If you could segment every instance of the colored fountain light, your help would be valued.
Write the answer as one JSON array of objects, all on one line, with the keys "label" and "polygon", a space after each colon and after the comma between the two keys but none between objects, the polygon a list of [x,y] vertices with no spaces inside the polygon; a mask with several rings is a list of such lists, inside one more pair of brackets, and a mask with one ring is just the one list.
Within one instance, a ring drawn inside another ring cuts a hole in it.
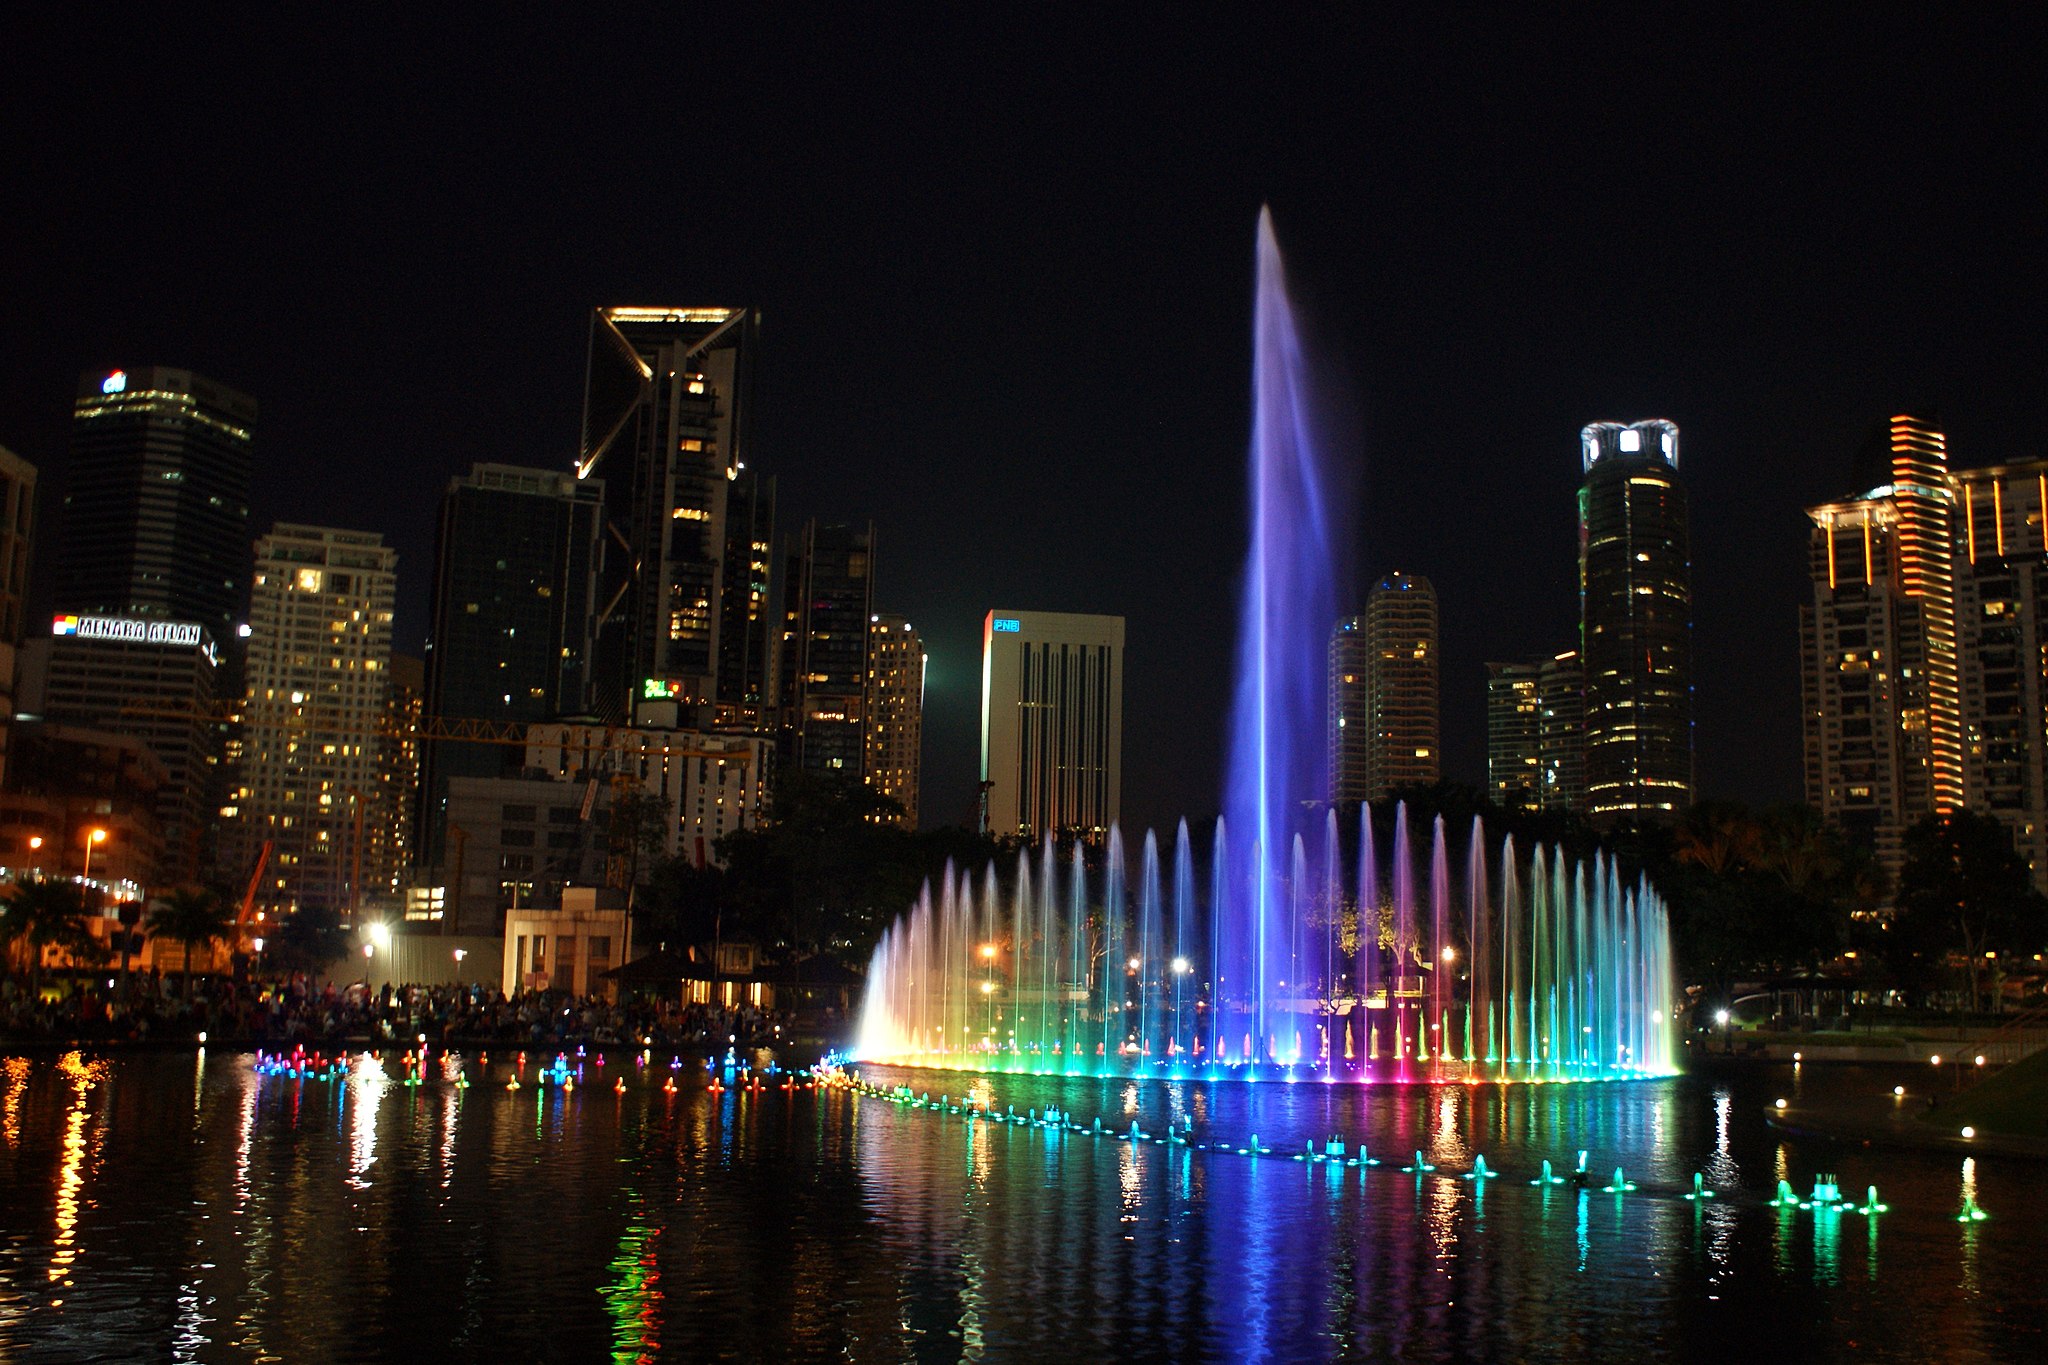
[{"label": "colored fountain light", "polygon": [[1222,817],[1200,847],[1184,820],[1167,843],[1150,830],[1132,844],[1113,826],[1097,851],[1045,841],[1019,852],[1014,866],[948,871],[880,938],[870,964],[856,1058],[936,1068],[1047,1074],[1401,1082],[1610,1080],[1673,1074],[1675,1016],[1666,907],[1645,881],[1629,883],[1605,854],[1581,861],[1436,819],[1414,829],[1405,805],[1340,820],[1329,791],[1325,685],[1328,635],[1339,614],[1336,584],[1348,582],[1341,464],[1331,459],[1270,216],[1262,213],[1257,242],[1249,544]]}]

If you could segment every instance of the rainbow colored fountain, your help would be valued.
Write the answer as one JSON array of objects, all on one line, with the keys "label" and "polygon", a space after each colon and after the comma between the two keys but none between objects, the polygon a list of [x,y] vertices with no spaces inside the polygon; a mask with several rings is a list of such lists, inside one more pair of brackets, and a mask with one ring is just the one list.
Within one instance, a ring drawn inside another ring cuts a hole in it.
[{"label": "rainbow colored fountain", "polygon": [[1043,844],[1020,852],[1011,874],[949,872],[880,938],[871,963],[856,1057],[913,1066],[1051,1074],[1410,1082],[1615,1080],[1673,1073],[1673,995],[1666,907],[1645,882],[1627,883],[1604,855],[1572,864],[1557,851],[1491,843],[1478,819],[1466,830],[1411,830],[1407,809],[1365,809],[1347,825],[1331,806],[1325,758],[1325,652],[1345,563],[1332,475],[1270,216],[1262,213],[1258,232],[1253,433],[1250,454],[1251,530],[1225,801],[1200,870],[1186,821],[1167,852],[1148,831],[1134,870],[1116,828],[1098,849]]}]

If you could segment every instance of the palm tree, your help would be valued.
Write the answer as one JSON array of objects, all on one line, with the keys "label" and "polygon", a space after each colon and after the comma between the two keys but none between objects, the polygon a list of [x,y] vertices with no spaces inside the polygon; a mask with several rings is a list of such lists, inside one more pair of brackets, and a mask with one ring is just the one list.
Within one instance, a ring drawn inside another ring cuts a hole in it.
[{"label": "palm tree", "polygon": [[199,887],[177,888],[164,897],[150,913],[144,926],[150,936],[175,940],[184,946],[183,994],[190,999],[193,954],[199,948],[227,939],[236,928],[231,911],[216,893]]},{"label": "palm tree", "polygon": [[0,942],[26,944],[32,993],[39,993],[41,965],[45,947],[54,944],[82,953],[93,944],[87,924],[88,909],[83,888],[73,880],[32,877],[14,884],[0,903]]}]

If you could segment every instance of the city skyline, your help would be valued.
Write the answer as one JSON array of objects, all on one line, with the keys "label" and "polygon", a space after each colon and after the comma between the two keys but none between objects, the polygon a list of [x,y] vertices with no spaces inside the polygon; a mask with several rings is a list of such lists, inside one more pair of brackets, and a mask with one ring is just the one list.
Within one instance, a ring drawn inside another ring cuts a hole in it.
[{"label": "city skyline", "polygon": [[[1226,631],[1200,605],[1230,599],[1242,521],[1230,497],[1243,447],[1244,228],[1267,198],[1356,416],[1332,424],[1364,433],[1360,565],[1409,564],[1435,579],[1444,604],[1445,773],[1483,780],[1485,659],[1547,657],[1571,629],[1573,432],[1600,414],[1661,412],[1686,429],[1695,525],[1699,787],[1706,794],[1784,800],[1800,792],[1796,651],[1783,644],[1804,588],[1799,509],[1840,493],[1862,433],[1892,411],[1938,407],[1960,468],[2031,456],[2038,227],[1992,190],[2021,180],[1998,64],[1900,25],[1870,31],[1872,48],[1908,54],[1932,100],[1878,120],[1846,148],[1798,117],[1810,92],[1861,107],[1883,62],[1847,59],[1793,31],[1750,61],[1680,26],[1655,69],[1614,71],[1597,93],[1551,89],[1508,55],[1479,58],[1488,85],[1543,96],[1582,159],[1551,186],[1513,170],[1538,133],[1393,76],[1470,57],[1425,33],[1375,32],[1389,60],[1365,91],[1414,93],[1368,123],[1335,97],[1356,74],[1311,66],[1306,100],[1274,101],[1269,72],[1246,77],[1247,119],[1214,148],[1189,112],[1235,68],[1215,46],[1190,53],[1186,91],[1129,69],[1130,39],[1113,32],[1047,91],[1046,115],[1072,158],[1019,149],[984,173],[942,159],[990,123],[978,86],[1046,63],[1042,45],[930,81],[915,39],[855,82],[833,64],[845,35],[804,38],[749,78],[707,76],[733,110],[731,155],[703,161],[709,192],[650,184],[629,170],[647,149],[613,144],[567,94],[516,106],[494,76],[481,94],[417,89],[423,124],[480,155],[405,166],[367,158],[287,101],[246,151],[185,189],[174,155],[142,145],[134,185],[25,182],[55,234],[7,277],[35,327],[12,334],[0,389],[0,442],[40,467],[52,520],[70,377],[91,366],[186,364],[253,394],[265,408],[251,525],[289,519],[378,528],[401,555],[396,648],[417,650],[425,634],[434,504],[446,480],[481,460],[561,470],[576,456],[591,307],[623,299],[729,300],[762,310],[756,465],[782,479],[780,522],[872,515],[888,548],[875,599],[919,622],[931,660],[926,819],[961,820],[972,802],[976,626],[988,599],[1122,614],[1132,623],[1133,694],[1162,700],[1131,712],[1126,820],[1159,824],[1216,806]],[[59,128],[42,111],[72,107],[62,91],[29,79],[21,123],[73,152],[119,139],[165,78],[157,55],[108,56],[125,94]],[[272,262],[258,237],[204,238],[200,197],[223,174],[295,245]],[[1156,163],[1191,189],[1169,214],[1122,182],[1126,166]],[[926,99],[849,142],[833,129],[870,126],[870,96],[916,78]],[[182,141],[220,137],[223,110],[172,105]],[[1125,332],[1114,352],[1070,344],[1105,309]],[[848,363],[847,341],[889,334],[890,364]],[[1983,159],[1957,170],[1942,149],[1996,129]],[[1061,436],[1040,434],[1048,387],[1075,408]],[[1928,187],[1913,207],[1876,211],[1902,176]],[[453,70],[468,70],[453,34],[420,37]],[[1728,125],[1725,147],[1694,148],[1701,118]],[[1570,30],[1521,35],[1543,50],[1570,50]],[[506,76],[540,58],[513,34]],[[1675,77],[1703,94],[1677,103],[1653,95]],[[1107,112],[1078,94],[1105,82],[1119,103]],[[103,268],[178,256],[180,271]],[[1137,499],[1151,510],[1133,526],[1109,510]],[[614,225],[613,247],[590,249],[593,221]],[[587,204],[549,191],[564,181],[593,189]],[[309,212],[347,191],[339,223]],[[366,58],[342,33],[336,70]],[[167,196],[149,216],[128,211],[140,193]],[[657,124],[656,145],[682,146],[679,126]],[[320,319],[275,345],[285,318]],[[1667,196],[1612,193],[1651,178]],[[368,143],[394,129],[370,109]]]}]

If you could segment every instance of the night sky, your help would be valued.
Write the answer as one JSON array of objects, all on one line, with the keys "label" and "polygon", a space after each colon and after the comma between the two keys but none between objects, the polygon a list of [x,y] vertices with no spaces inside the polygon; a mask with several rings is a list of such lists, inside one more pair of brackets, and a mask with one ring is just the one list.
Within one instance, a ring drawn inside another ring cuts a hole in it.
[{"label": "night sky", "polygon": [[784,527],[810,514],[878,522],[878,606],[908,614],[930,649],[924,823],[972,817],[981,614],[993,605],[1127,616],[1125,823],[1215,811],[1241,555],[1254,220],[1266,200],[1333,371],[1359,463],[1357,592],[1390,567],[1430,575],[1442,596],[1446,776],[1484,780],[1484,662],[1565,648],[1574,632],[1577,429],[1590,419],[1675,419],[1693,508],[1698,767],[1704,794],[1770,801],[1799,795],[1796,605],[1806,590],[1804,505],[1848,493],[1852,450],[1882,416],[1917,407],[1944,419],[1958,465],[2041,456],[2048,164],[2038,13],[1826,24],[1777,7],[1748,21],[1425,19],[1394,7],[1314,7],[1281,26],[1251,7],[1030,7],[1015,24],[973,28],[945,10],[775,7],[779,22],[741,29],[694,7],[526,6],[514,21],[357,19],[327,7],[267,7],[254,22],[138,8],[10,18],[0,39],[0,442],[43,467],[45,532],[56,533],[71,397],[83,368],[189,366],[261,401],[254,531],[279,518],[379,530],[401,551],[399,647],[416,651],[426,626],[435,510],[448,477],[481,460],[566,467],[575,452],[589,307],[600,302],[757,306],[765,311],[755,466],[780,477]]}]

